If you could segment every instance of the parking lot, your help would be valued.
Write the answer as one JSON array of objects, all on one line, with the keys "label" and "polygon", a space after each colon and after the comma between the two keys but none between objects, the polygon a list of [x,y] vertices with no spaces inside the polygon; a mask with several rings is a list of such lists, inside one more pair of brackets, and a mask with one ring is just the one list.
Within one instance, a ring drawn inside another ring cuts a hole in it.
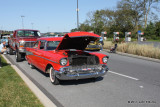
[{"label": "parking lot", "polygon": [[31,79],[31,81],[39,87],[41,91],[42,91],[59,107],[63,106],[68,107],[107,107],[136,107],[134,106],[141,107],[159,107],[160,105],[159,98],[160,100],[160,68],[159,63],[144,60],[125,56],[120,56],[122,55],[108,53],[104,51],[101,52],[110,56],[110,58],[108,64],[110,71],[103,77],[99,78],[95,81],[91,79],[79,80],[65,81],[61,81],[61,85],[54,85],[50,83],[49,77],[50,76],[43,73],[37,69],[31,69],[28,64],[27,61],[23,61],[18,63],[15,62],[15,55],[6,55],[6,57],[24,73],[27,77]]}]

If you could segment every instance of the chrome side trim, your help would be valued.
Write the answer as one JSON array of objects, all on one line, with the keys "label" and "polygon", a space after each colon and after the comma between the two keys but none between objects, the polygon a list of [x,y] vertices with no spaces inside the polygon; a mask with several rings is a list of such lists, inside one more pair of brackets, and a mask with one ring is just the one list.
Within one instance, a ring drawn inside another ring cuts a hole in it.
[{"label": "chrome side trim", "polygon": [[44,59],[54,63],[55,63],[59,64],[56,62],[43,57],[36,55],[35,55],[31,52],[29,52],[33,54],[29,54],[27,55],[31,55]]}]

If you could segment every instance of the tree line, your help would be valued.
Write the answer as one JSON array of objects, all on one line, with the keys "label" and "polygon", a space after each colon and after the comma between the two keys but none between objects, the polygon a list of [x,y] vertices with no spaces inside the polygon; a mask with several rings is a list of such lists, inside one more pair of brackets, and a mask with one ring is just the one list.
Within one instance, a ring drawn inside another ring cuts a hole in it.
[{"label": "tree line", "polygon": [[93,11],[88,13],[87,15],[87,19],[82,23],[80,25],[79,29],[76,28],[71,30],[71,32],[78,31],[95,31],[93,32],[100,35],[102,31],[106,31],[108,36],[112,37],[113,36],[113,32],[120,32],[120,36],[123,37],[124,37],[125,32],[132,32],[132,36],[135,38],[137,38],[137,32],[140,31],[144,32],[145,37],[151,39],[155,39],[160,38],[160,23],[159,18],[157,14],[160,10],[158,6],[160,2],[160,0],[122,0],[118,2],[117,5],[116,9],[112,10],[113,9],[105,9]]}]

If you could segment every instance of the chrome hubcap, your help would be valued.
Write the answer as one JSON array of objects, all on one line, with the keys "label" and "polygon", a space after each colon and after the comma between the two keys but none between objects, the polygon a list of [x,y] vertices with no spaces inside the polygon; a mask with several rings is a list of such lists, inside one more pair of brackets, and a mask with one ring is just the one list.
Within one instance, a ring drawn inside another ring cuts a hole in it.
[{"label": "chrome hubcap", "polygon": [[55,78],[54,77],[54,73],[53,68],[50,68],[50,78],[51,82],[54,82]]}]

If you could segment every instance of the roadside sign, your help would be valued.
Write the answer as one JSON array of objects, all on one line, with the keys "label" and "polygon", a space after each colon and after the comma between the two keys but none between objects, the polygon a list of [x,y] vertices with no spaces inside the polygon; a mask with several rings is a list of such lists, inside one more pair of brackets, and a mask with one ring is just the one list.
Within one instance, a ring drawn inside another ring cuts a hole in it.
[{"label": "roadside sign", "polygon": [[128,32],[129,35],[131,35],[131,32]]},{"label": "roadside sign", "polygon": [[105,32],[101,32],[101,34],[107,34],[107,32],[103,31]]},{"label": "roadside sign", "polygon": [[141,34],[141,31],[138,31],[138,34]]}]

